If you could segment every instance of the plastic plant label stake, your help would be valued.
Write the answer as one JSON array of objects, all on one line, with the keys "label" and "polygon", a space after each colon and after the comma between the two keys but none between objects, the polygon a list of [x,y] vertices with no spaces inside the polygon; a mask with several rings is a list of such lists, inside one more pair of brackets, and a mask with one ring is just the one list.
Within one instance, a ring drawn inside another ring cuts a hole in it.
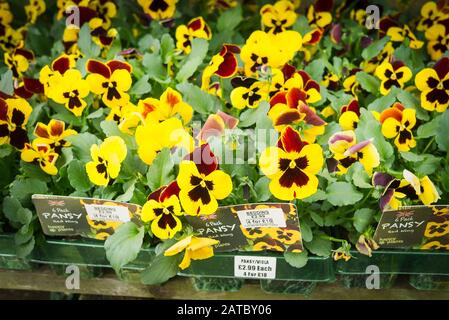
[{"label": "plastic plant label stake", "polygon": [[245,228],[274,227],[277,228],[286,228],[286,221],[284,217],[284,211],[280,208],[267,208],[265,209],[261,209],[245,210],[237,211],[238,216],[242,226]]},{"label": "plastic plant label stake", "polygon": [[277,262],[275,257],[267,257],[245,256],[234,256],[234,276],[240,278],[263,279],[276,279],[276,262]]}]

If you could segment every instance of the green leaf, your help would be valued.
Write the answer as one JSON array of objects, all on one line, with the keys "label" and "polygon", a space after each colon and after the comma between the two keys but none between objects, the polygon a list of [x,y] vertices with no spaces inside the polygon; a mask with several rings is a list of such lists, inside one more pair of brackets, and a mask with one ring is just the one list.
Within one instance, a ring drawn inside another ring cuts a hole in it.
[{"label": "green leaf", "polygon": [[313,203],[318,201],[325,200],[326,198],[326,193],[323,191],[318,189],[314,194],[302,200],[307,203]]},{"label": "green leaf", "polygon": [[416,163],[415,164],[414,169],[416,173],[420,176],[423,176],[433,174],[439,167],[442,159],[429,154],[426,154],[423,160]]},{"label": "green leaf", "polygon": [[421,155],[410,152],[400,152],[401,157],[405,160],[409,162],[419,162],[424,160],[426,155]]},{"label": "green leaf", "polygon": [[378,55],[388,42],[390,39],[390,37],[386,36],[381,39],[376,41],[372,43],[362,51],[362,58],[366,61],[370,60]]},{"label": "green leaf", "polygon": [[428,121],[429,119],[429,114],[421,107],[420,100],[414,95],[408,91],[394,87],[393,86],[392,91],[392,92],[403,105],[407,108],[411,108],[416,110],[416,117],[421,120]]},{"label": "green leaf", "polygon": [[89,27],[88,24],[84,24],[81,28],[79,32],[78,45],[79,49],[85,54],[85,56],[89,58],[94,57],[98,57],[101,51],[101,48],[92,41],[92,38],[90,32],[91,32]]},{"label": "green leaf", "polygon": [[242,9],[240,5],[239,5],[235,7],[227,10],[224,10],[222,14],[220,16],[217,21],[217,30],[221,33],[227,33],[231,32],[240,24],[243,19],[242,13]]},{"label": "green leaf", "polygon": [[351,178],[350,182],[352,181],[354,185],[360,188],[372,188],[372,186],[369,175],[367,173],[364,168],[362,164],[358,162],[355,162],[349,169],[346,176]]},{"label": "green leaf", "polygon": [[387,107],[391,106],[396,101],[396,97],[392,93],[393,89],[390,93],[375,100],[368,105],[367,108],[370,111],[376,111],[381,112]]},{"label": "green leaf", "polygon": [[19,258],[24,258],[28,256],[33,250],[35,245],[35,240],[34,235],[28,242],[18,245],[16,245],[16,253]]},{"label": "green leaf", "polygon": [[13,153],[14,149],[11,145],[7,144],[2,144],[4,145],[0,145],[0,158],[3,158],[8,156]]},{"label": "green leaf", "polygon": [[199,113],[208,115],[217,112],[221,107],[221,103],[217,98],[202,90],[197,86],[190,83],[181,83],[176,86],[177,90],[181,92],[183,96],[184,101],[191,105],[194,110]]},{"label": "green leaf", "polygon": [[31,195],[36,194],[46,194],[48,190],[47,184],[43,181],[39,179],[35,178],[24,178],[26,179],[21,178],[14,181],[11,185],[10,191],[12,195],[22,203],[26,203],[31,200]]},{"label": "green leaf", "polygon": [[417,137],[422,138],[426,138],[436,136],[438,131],[439,131],[439,125],[441,117],[439,114],[438,116],[436,116],[431,120],[430,121],[419,126],[417,132]]},{"label": "green leaf", "polygon": [[6,197],[3,201],[3,212],[8,219],[13,222],[22,224],[23,225],[27,225],[31,222],[32,218],[32,213],[29,209],[23,208],[20,202],[16,198],[10,197]]},{"label": "green leaf", "polygon": [[319,235],[315,235],[312,241],[310,242],[306,242],[305,245],[310,252],[318,256],[324,257],[328,257],[331,255],[332,247],[332,242],[329,240],[321,238]]},{"label": "green leaf", "polygon": [[259,179],[256,183],[254,187],[257,194],[257,201],[265,201],[269,200],[271,196],[271,191],[270,193],[269,186],[270,180],[266,177],[264,176]]},{"label": "green leaf", "polygon": [[104,246],[106,251],[106,255],[111,265],[117,273],[119,272],[122,267],[136,259],[142,246],[144,234],[144,227],[139,227],[131,221],[127,223],[123,224],[115,230],[115,233],[108,237]]},{"label": "green leaf", "polygon": [[332,205],[337,206],[341,206],[354,204],[363,198],[363,194],[356,190],[352,184],[345,182],[336,182],[329,185],[326,190],[327,194],[327,199]]},{"label": "green leaf", "polygon": [[175,49],[175,44],[173,38],[167,33],[162,36],[161,41],[161,49],[160,47],[161,52],[161,56],[164,63],[167,64],[171,58]]},{"label": "green leaf", "polygon": [[309,209],[309,212],[310,216],[315,223],[319,226],[321,227],[324,226],[324,221],[323,217],[316,213],[317,212],[311,211]]},{"label": "green leaf", "polygon": [[124,193],[119,196],[115,199],[116,201],[127,202],[131,200],[134,194],[135,189],[136,179],[133,179],[123,184],[123,187]]},{"label": "green leaf", "polygon": [[207,40],[198,38],[192,40],[192,48],[191,52],[188,56],[184,63],[181,67],[176,76],[176,80],[181,83],[187,81],[195,72],[203,61],[207,54],[209,44]]},{"label": "green leaf", "polygon": [[34,227],[33,229],[32,224],[25,224],[18,230],[14,236],[14,241],[16,245],[21,245],[25,244],[29,242],[33,236],[34,232]]},{"label": "green leaf", "polygon": [[307,264],[308,260],[308,254],[306,250],[302,251],[304,252],[298,253],[288,252],[284,252],[284,257],[286,262],[293,267],[297,268],[301,268],[305,266]]},{"label": "green leaf", "polygon": [[134,95],[141,96],[145,94],[150,92],[152,88],[151,84],[149,82],[150,77],[149,75],[145,75],[135,83],[132,88],[130,92],[131,95]]},{"label": "green leaf", "polygon": [[322,58],[314,60],[305,67],[305,71],[310,75],[310,77],[319,83],[322,79],[322,78],[327,61]]},{"label": "green leaf", "polygon": [[241,113],[240,118],[239,127],[245,128],[251,126],[256,123],[260,121],[262,118],[266,116],[268,111],[269,111],[270,107],[269,103],[266,101],[261,101],[258,107],[256,108],[250,108],[246,110]]},{"label": "green leaf", "polygon": [[150,264],[141,274],[141,282],[146,285],[151,285],[160,284],[165,282],[177,275],[179,268],[178,266],[181,260],[182,254],[167,257],[161,254],[155,257],[155,258]]},{"label": "green leaf", "polygon": [[85,166],[81,161],[77,160],[73,160],[69,165],[67,170],[69,182],[72,187],[76,190],[81,192],[85,192],[91,189],[92,185],[86,172]]},{"label": "green leaf", "polygon": [[446,110],[441,116],[441,118],[439,122],[438,131],[436,135],[436,141],[438,146],[440,150],[448,152],[449,150],[449,110]]},{"label": "green leaf", "polygon": [[144,67],[145,74],[149,76],[149,78],[161,83],[163,83],[167,82],[167,73],[165,67],[164,67],[162,59],[158,54],[154,53],[145,53],[143,57],[142,64]]},{"label": "green leaf", "polygon": [[83,162],[87,162],[91,160],[90,148],[94,144],[98,144],[99,140],[96,136],[90,133],[86,132],[75,135],[67,137],[66,140],[72,144],[72,148],[76,157]]},{"label": "green leaf", "polygon": [[13,74],[11,70],[7,70],[2,76],[1,74],[0,83],[0,91],[5,93],[9,95],[13,95],[14,94],[13,79]]},{"label": "green leaf", "polygon": [[366,229],[373,221],[373,219],[375,212],[374,210],[367,208],[363,208],[358,210],[354,213],[354,217],[353,224],[355,228],[359,233],[363,233]]},{"label": "green leaf", "polygon": [[356,79],[360,84],[363,89],[374,95],[377,95],[378,91],[379,91],[380,83],[379,79],[365,72],[361,71],[356,74]]},{"label": "green leaf", "polygon": [[313,238],[313,233],[311,228],[307,222],[303,219],[300,219],[300,224],[301,234],[303,241],[308,242],[310,242]]},{"label": "green leaf", "polygon": [[394,150],[391,144],[387,141],[385,139],[381,131],[381,126],[379,122],[373,116],[369,111],[365,110],[361,110],[361,115],[359,123],[356,132],[358,142],[368,139],[372,138],[374,139],[373,143],[376,147],[379,153],[381,160],[385,161],[385,162],[394,160]]},{"label": "green leaf", "polygon": [[164,148],[157,156],[148,170],[147,177],[148,187],[153,191],[171,182],[174,178],[173,172],[174,164],[170,154],[170,149]]},{"label": "green leaf", "polygon": [[118,136],[118,137],[122,138],[126,145],[128,149],[136,149],[136,146],[134,137],[125,133],[124,133],[119,129],[117,124],[115,121],[109,120],[105,120],[100,123],[100,126],[103,131],[106,135],[108,137]]}]

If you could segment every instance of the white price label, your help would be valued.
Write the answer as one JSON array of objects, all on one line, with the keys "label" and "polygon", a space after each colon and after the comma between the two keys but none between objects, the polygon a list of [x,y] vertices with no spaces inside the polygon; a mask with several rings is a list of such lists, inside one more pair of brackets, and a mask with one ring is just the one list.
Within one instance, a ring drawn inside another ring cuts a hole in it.
[{"label": "white price label", "polygon": [[121,222],[130,222],[130,215],[127,207],[121,206],[100,205],[92,204],[84,204],[85,208],[89,218],[92,220],[106,221]]},{"label": "white price label", "polygon": [[276,275],[276,257],[266,257],[244,256],[235,256],[234,261],[234,276],[241,278],[266,279],[275,279]]},{"label": "white price label", "polygon": [[269,227],[286,228],[286,223],[283,210],[280,208],[265,208],[263,209],[257,209],[245,210],[237,211],[238,216],[240,221],[244,228]]}]

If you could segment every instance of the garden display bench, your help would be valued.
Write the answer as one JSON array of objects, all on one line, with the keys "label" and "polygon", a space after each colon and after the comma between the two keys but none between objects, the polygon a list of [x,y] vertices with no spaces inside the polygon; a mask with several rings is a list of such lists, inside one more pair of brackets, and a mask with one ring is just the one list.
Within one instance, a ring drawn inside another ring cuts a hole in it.
[{"label": "garden display bench", "polygon": [[184,277],[176,277],[163,285],[151,286],[146,286],[139,283],[128,282],[119,280],[113,272],[105,272],[102,277],[98,277],[80,280],[80,290],[68,290],[65,285],[66,277],[57,274],[46,265],[34,270],[0,270],[0,289],[53,292],[59,293],[119,297],[147,298],[158,299],[192,299],[196,300],[209,299],[259,299],[263,300],[290,299],[372,299],[449,299],[449,291],[430,291],[416,290],[407,283],[398,281],[395,286],[389,289],[370,290],[361,288],[346,288],[338,282],[330,283],[319,283],[316,288],[310,295],[269,293],[263,292],[258,282],[246,281],[239,291],[231,292],[208,292],[195,290],[192,284],[192,279]]}]

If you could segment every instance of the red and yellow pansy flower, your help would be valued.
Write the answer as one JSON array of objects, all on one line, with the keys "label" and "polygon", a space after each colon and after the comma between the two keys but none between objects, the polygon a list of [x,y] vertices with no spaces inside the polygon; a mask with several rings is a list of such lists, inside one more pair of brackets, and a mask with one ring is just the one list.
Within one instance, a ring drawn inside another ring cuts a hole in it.
[{"label": "red and yellow pansy flower", "polygon": [[270,192],[278,199],[283,200],[304,199],[316,193],[318,186],[318,179],[316,175],[322,168],[324,160],[322,148],[317,144],[309,144],[301,140],[300,133],[291,127],[287,126],[282,130],[277,147],[270,147],[264,150],[261,155],[259,161],[259,166],[264,174],[271,180],[269,186]]},{"label": "red and yellow pansy flower", "polygon": [[0,98],[0,145],[7,143],[20,150],[24,148],[25,144],[29,142],[26,126],[30,115],[32,111],[32,108],[26,100],[21,98],[13,98],[11,97],[6,99]]},{"label": "red and yellow pansy flower", "polygon": [[51,86],[52,82],[59,82],[63,74],[67,71],[75,67],[75,59],[69,55],[63,54],[57,58],[52,62],[50,66],[48,65],[44,66],[41,70],[39,76],[39,81],[43,84],[44,88],[44,92],[47,97],[51,98],[54,90],[49,90],[50,86]]},{"label": "red and yellow pansy flower", "polygon": [[426,110],[431,111],[444,112],[447,108],[449,104],[449,57],[443,57],[431,68],[426,68],[417,73],[415,80],[415,85],[421,92],[421,106]]},{"label": "red and yellow pansy flower", "polygon": [[238,46],[230,44],[224,44],[222,48],[219,53],[213,56],[208,66],[203,70],[201,88],[207,92],[210,88],[210,81],[211,77],[215,75],[221,78],[227,78],[231,77],[235,75],[238,69],[238,63],[237,59],[236,54],[240,53],[240,49]]},{"label": "red and yellow pansy flower", "polygon": [[432,60],[436,60],[440,59],[449,48],[449,19],[447,19],[444,24],[437,24],[433,26],[426,30],[425,35],[426,39],[428,40],[427,45],[427,51],[430,56]]},{"label": "red and yellow pansy flower", "polygon": [[325,0],[317,0],[314,4],[310,5],[307,11],[306,15],[310,26],[313,27],[317,27],[323,29],[327,26],[332,22],[332,13],[331,13],[333,5],[333,1]]},{"label": "red and yellow pansy flower", "polygon": [[14,50],[4,52],[4,61],[5,63],[13,73],[13,77],[17,79],[21,79],[23,75],[29,68],[30,64],[34,59],[34,54],[33,52],[22,47],[18,47],[13,49]]},{"label": "red and yellow pansy flower", "polygon": [[379,121],[382,123],[382,132],[385,137],[390,139],[394,138],[394,142],[399,151],[406,152],[415,147],[416,145],[416,141],[413,136],[412,130],[416,123],[416,109],[406,109],[401,103],[395,103],[392,107],[383,111],[380,115]]},{"label": "red and yellow pansy flower", "polygon": [[29,0],[29,3],[26,5],[24,7],[27,18],[28,23],[33,24],[36,22],[37,18],[45,12],[46,8],[46,4],[44,0]]},{"label": "red and yellow pansy flower", "polygon": [[50,175],[55,175],[59,172],[55,164],[59,156],[48,144],[42,143],[36,139],[31,143],[26,143],[24,148],[21,154],[21,159],[26,162],[39,164],[40,168],[46,173]]},{"label": "red and yellow pansy flower", "polygon": [[172,18],[176,10],[176,6],[177,0],[137,0],[138,4],[143,8],[145,14],[149,15],[152,19],[157,20],[164,20]]},{"label": "red and yellow pansy flower", "polygon": [[260,10],[260,14],[262,18],[262,24],[266,32],[270,32],[276,34],[284,31],[295,23],[297,16],[294,5],[293,3],[287,0],[281,0],[273,4],[267,4],[263,6]]},{"label": "red and yellow pansy flower", "polygon": [[411,70],[400,61],[395,61],[391,63],[385,60],[384,62],[377,67],[375,71],[375,75],[381,80],[380,93],[383,95],[387,95],[390,91],[393,86],[400,88],[403,88],[406,82],[410,80],[412,76]]},{"label": "red and yellow pansy flower", "polygon": [[227,197],[232,192],[232,181],[230,176],[223,171],[219,170],[218,161],[214,154],[212,153],[208,144],[204,144],[197,148],[180,163],[179,172],[177,180],[180,190],[179,197],[183,208],[186,214],[193,215],[208,215],[213,213],[217,210],[218,206],[217,200],[221,200]]},{"label": "red and yellow pansy flower", "polygon": [[339,122],[340,126],[344,131],[351,130],[355,130],[357,127],[359,120],[360,114],[360,110],[358,102],[356,99],[352,99],[349,104],[342,107],[341,110],[341,114],[339,118]]},{"label": "red and yellow pansy flower", "polygon": [[338,132],[331,136],[328,143],[330,151],[333,153],[333,158],[338,161],[337,168],[339,174],[345,174],[351,165],[358,161],[362,164],[366,172],[371,175],[374,168],[380,165],[380,158],[377,150],[371,140],[367,140],[357,143],[355,132],[351,130],[348,131]]},{"label": "red and yellow pansy flower", "polygon": [[53,151],[54,149],[56,153],[60,153],[62,148],[70,146],[69,142],[65,140],[67,137],[78,134],[75,130],[71,129],[65,129],[65,124],[63,121],[52,119],[47,125],[41,122],[38,122],[35,128],[34,135],[38,138],[34,139],[40,144],[48,144]]},{"label": "red and yellow pansy flower", "polygon": [[90,86],[90,90],[94,93],[102,96],[102,100],[105,105],[111,108],[118,105],[125,105],[129,100],[129,96],[127,92],[130,88],[132,84],[132,79],[131,77],[132,69],[131,65],[125,62],[114,60],[109,61],[106,63],[96,60],[88,60],[86,66],[86,70],[90,73],[86,79]]},{"label": "red and yellow pansy flower", "polygon": [[179,218],[183,214],[178,196],[179,190],[176,180],[168,185],[162,187],[150,194],[147,201],[142,208],[141,218],[143,222],[151,222],[151,232],[160,239],[164,240],[173,238],[176,234],[178,232],[182,230],[182,224]]},{"label": "red and yellow pansy flower", "polygon": [[191,263],[191,260],[202,260],[210,258],[214,256],[213,246],[219,243],[219,241],[214,239],[209,238],[205,238],[193,236],[187,236],[187,237],[179,241],[164,252],[164,256],[173,256],[178,254],[184,251],[184,255],[179,267],[183,270],[189,267]]},{"label": "red and yellow pansy flower", "polygon": [[179,25],[176,30],[176,41],[177,39],[176,47],[180,50],[187,54],[190,54],[191,48],[192,40],[196,38],[200,38],[210,40],[212,36],[212,33],[210,28],[202,17],[198,17],[189,21],[188,25]]},{"label": "red and yellow pansy flower", "polygon": [[427,1],[421,8],[421,18],[418,23],[417,28],[418,31],[425,31],[445,20],[449,19],[449,11],[445,5],[445,1],[440,1],[437,3],[433,1]]},{"label": "red and yellow pansy flower", "polygon": [[86,172],[91,182],[99,186],[107,186],[112,180],[117,178],[121,169],[121,163],[125,160],[127,153],[127,148],[123,139],[117,136],[113,136],[105,139],[101,145],[93,144],[90,149],[92,160],[86,164]]}]

